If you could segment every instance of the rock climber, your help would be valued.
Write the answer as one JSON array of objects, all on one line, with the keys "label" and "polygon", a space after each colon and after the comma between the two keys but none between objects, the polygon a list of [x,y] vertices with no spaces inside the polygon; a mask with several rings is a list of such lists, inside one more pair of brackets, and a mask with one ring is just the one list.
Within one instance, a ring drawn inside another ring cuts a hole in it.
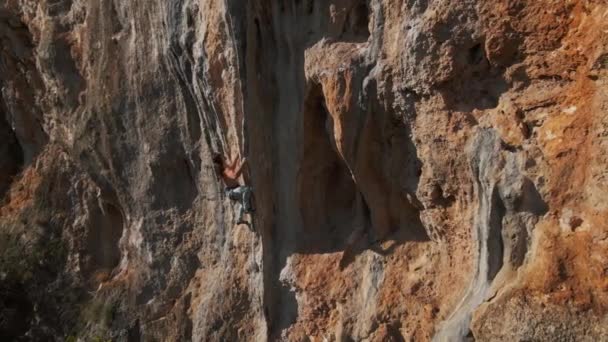
[{"label": "rock climber", "polygon": [[240,185],[238,179],[242,172],[247,159],[245,157],[241,160],[237,157],[226,160],[220,155],[216,155],[213,159],[216,171],[220,174],[226,186],[225,192],[227,197],[234,201],[240,202],[240,206],[237,220],[237,224],[245,224],[247,223],[243,218],[244,214],[254,212],[252,205],[252,187],[245,185]]}]

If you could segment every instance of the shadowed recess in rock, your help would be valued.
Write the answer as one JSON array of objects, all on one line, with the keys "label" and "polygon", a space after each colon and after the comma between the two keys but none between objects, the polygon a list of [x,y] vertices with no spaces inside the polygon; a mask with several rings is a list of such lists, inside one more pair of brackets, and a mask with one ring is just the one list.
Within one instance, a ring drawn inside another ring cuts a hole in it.
[{"label": "shadowed recess in rock", "polygon": [[[418,241],[428,240],[419,218],[419,213],[397,193],[384,184],[386,180],[375,179],[383,176],[375,169],[382,167],[380,154],[389,152],[382,150],[369,149],[370,142],[378,133],[374,121],[367,121],[364,128],[361,139],[361,150],[354,150],[364,160],[369,160],[364,168],[358,165],[358,169],[353,172],[337,150],[333,118],[328,112],[320,86],[312,85],[308,91],[303,110],[303,153],[299,171],[298,184],[299,205],[304,227],[298,240],[297,251],[301,253],[329,252],[355,248],[365,238],[364,248],[386,240],[393,240],[397,245],[407,240]],[[362,184],[356,184],[355,179],[359,180]],[[382,253],[388,253],[393,247]]]},{"label": "shadowed recess in rock", "polygon": [[87,249],[91,255],[91,259],[87,268],[92,271],[101,272],[108,272],[108,274],[119,264],[121,256],[119,245],[119,241],[122,235],[124,222],[123,213],[114,205],[106,202],[101,204],[102,208],[97,208],[92,211],[91,220],[87,242]]},{"label": "shadowed recess in rock", "polygon": [[5,193],[8,189],[14,176],[18,173],[23,163],[23,152],[12,129],[5,119],[2,102],[0,99],[0,140],[3,144],[0,144],[0,204]]},{"label": "shadowed recess in rock", "polygon": [[304,139],[303,154],[299,174],[299,185],[300,209],[304,226],[301,247],[308,246],[317,250],[335,250],[343,244],[343,237],[347,235],[352,226],[351,220],[355,198],[357,191],[356,186],[348,169],[333,147],[330,138],[331,134],[328,128],[331,124],[331,117],[327,111],[321,91],[319,87],[313,87],[309,91],[303,112],[303,131]]},{"label": "shadowed recess in rock", "polygon": [[[36,96],[35,89],[42,86],[42,82],[34,60],[34,45],[32,35],[20,19],[0,6],[0,50],[0,119],[5,121],[20,146],[23,164],[29,164],[47,142],[47,137],[42,127],[42,114],[35,100]],[[11,142],[8,136],[6,141]]]},{"label": "shadowed recess in rock", "polygon": [[495,108],[498,104],[499,99],[502,94],[508,90],[509,86],[503,76],[504,68],[495,66],[490,63],[486,55],[483,41],[479,42],[472,42],[469,48],[457,49],[457,53],[453,59],[453,74],[449,80],[440,86],[440,91],[448,109],[467,112],[477,109],[481,110]]}]

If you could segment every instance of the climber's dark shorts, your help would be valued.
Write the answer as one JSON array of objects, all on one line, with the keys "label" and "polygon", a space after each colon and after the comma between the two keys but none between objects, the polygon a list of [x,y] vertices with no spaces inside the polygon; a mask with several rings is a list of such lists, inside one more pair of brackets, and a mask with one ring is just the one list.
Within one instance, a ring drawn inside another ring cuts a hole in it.
[{"label": "climber's dark shorts", "polygon": [[252,197],[252,188],[248,186],[240,186],[232,188],[225,189],[227,197],[234,201],[240,202],[241,206],[239,210],[238,221],[242,221],[244,213],[249,213],[253,212],[252,201],[251,203]]}]

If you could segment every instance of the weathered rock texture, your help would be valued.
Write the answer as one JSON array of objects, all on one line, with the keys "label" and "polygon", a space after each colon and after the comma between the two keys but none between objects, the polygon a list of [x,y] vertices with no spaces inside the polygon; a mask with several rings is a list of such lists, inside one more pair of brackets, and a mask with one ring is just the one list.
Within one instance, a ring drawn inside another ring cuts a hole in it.
[{"label": "weathered rock texture", "polygon": [[[608,4],[602,0],[273,0],[2,0],[0,6],[0,340],[227,341],[445,341],[608,341]],[[226,198],[211,159],[215,154],[248,156],[249,165],[241,180],[254,187],[256,211],[249,226],[235,224],[237,205]]]}]

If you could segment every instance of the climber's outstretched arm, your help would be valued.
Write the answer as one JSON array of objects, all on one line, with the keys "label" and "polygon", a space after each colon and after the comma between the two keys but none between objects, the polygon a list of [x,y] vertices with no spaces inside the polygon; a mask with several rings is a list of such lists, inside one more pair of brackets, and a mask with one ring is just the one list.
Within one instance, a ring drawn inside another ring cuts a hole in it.
[{"label": "climber's outstretched arm", "polygon": [[233,169],[236,164],[237,158],[232,158],[232,156],[228,156],[227,158],[223,159],[223,165],[224,169]]},{"label": "climber's outstretched arm", "polygon": [[[240,163],[238,167],[235,171],[236,178],[237,177],[239,177],[241,175],[243,168],[247,161],[247,158],[243,158]],[[235,165],[236,165],[237,158],[235,158],[234,166]]]}]

